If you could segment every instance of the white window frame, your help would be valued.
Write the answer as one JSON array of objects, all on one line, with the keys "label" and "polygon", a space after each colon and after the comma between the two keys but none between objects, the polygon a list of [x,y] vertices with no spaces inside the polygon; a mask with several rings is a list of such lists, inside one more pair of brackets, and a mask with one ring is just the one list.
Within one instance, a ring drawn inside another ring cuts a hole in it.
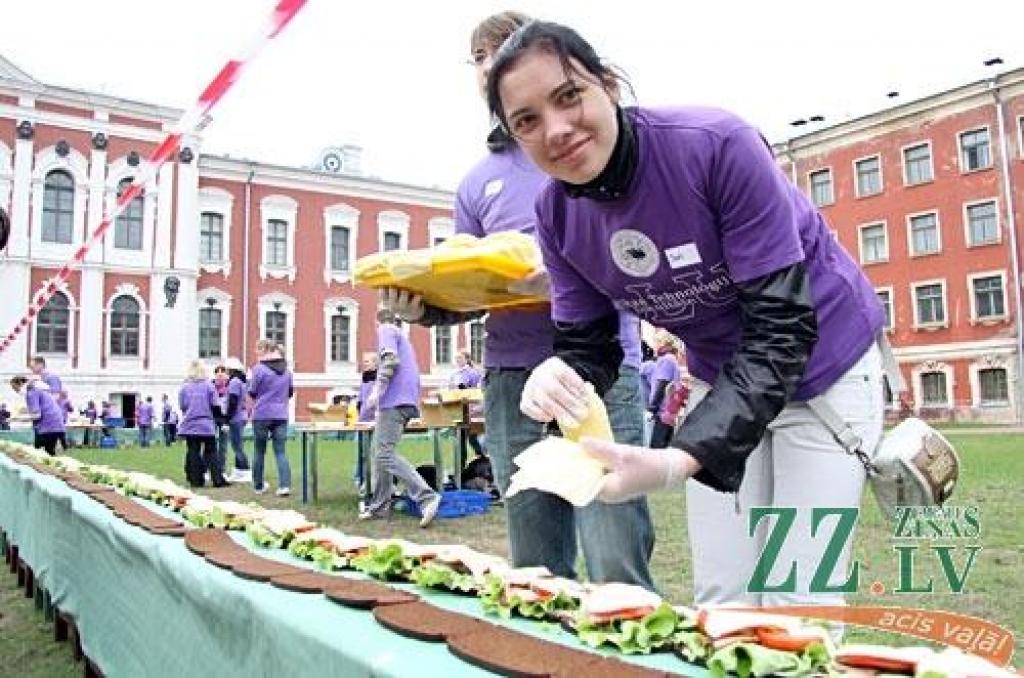
[{"label": "white window frame", "polygon": [[[871,265],[889,262],[890,256],[887,220],[881,220],[858,225],[857,228],[859,259],[861,265]],[[868,261],[865,259],[863,231],[877,226],[881,226],[883,231],[884,245],[884,257],[876,260]]]},{"label": "white window frame", "polygon": [[[277,311],[285,313],[286,317],[286,337],[285,341],[286,357],[289,363],[294,365],[294,354],[295,348],[294,344],[296,315],[296,299],[281,292],[272,292],[259,297],[258,301],[259,321],[259,332],[258,339],[264,339],[266,332],[266,312]],[[274,306],[280,304],[279,308]]]},{"label": "white window frame", "polygon": [[[995,148],[990,126],[986,124],[963,129],[956,133],[956,139],[959,171],[963,174],[984,171],[995,167]],[[965,165],[965,157],[962,139],[963,135],[980,131],[984,130],[988,136],[989,156],[990,165],[973,169],[967,169]]]},{"label": "white window frame", "polygon": [[437,327],[430,327],[431,359],[432,371],[440,370],[442,372],[447,373],[455,370],[455,352],[458,345],[459,325],[448,326],[450,331],[449,342],[449,353],[452,361],[443,363],[438,361],[437,348]]},{"label": "white window frame", "polygon": [[411,217],[406,213],[398,210],[385,210],[377,214],[378,236],[378,252],[384,252],[384,234],[389,232],[399,234],[400,242],[399,250],[407,250],[409,247],[409,234],[411,221]]},{"label": "white window frame", "polygon": [[[954,371],[952,365],[931,361],[916,365],[912,370],[912,386],[914,393],[914,401],[917,405],[917,409],[929,407],[953,407],[954,401],[953,395],[954,391]],[[944,403],[938,404],[925,403],[923,397],[923,375],[934,372],[945,374],[946,399]]]},{"label": "white window frame", "polygon": [[[913,187],[931,184],[936,180],[935,171],[934,148],[931,138],[921,141],[921,140],[902,146],[900,150],[900,158],[903,176],[903,183],[904,187]],[[908,177],[906,157],[906,151],[913,148],[916,148],[923,145],[928,146],[930,176],[929,180],[911,184]]]},{"label": "white window frame", "polygon": [[[1016,407],[1015,391],[1013,387],[1016,377],[1014,367],[1014,361],[1003,355],[990,356],[969,363],[968,368],[971,388],[972,406],[977,408],[1006,409],[1010,412],[1014,412]],[[1006,373],[1008,389],[1008,401],[1004,403],[990,403],[982,401],[981,396],[980,371],[989,369],[1003,369]]]},{"label": "white window frame", "polygon": [[[106,348],[106,357],[108,366],[115,366],[130,369],[139,370],[148,358],[147,332],[149,313],[145,302],[141,295],[138,287],[131,283],[122,283],[117,286],[107,299],[104,309],[104,340]],[[112,330],[111,325],[113,301],[122,296],[128,296],[134,298],[139,307],[139,356],[115,356],[112,352]]]},{"label": "white window frame", "polygon": [[[357,301],[348,297],[332,297],[325,300],[323,304],[324,330],[324,363],[326,367],[325,371],[329,373],[351,373],[359,358],[357,350],[358,346],[359,306]],[[338,314],[339,307],[344,308],[350,321],[348,354],[351,360],[345,361],[335,361],[331,360],[332,336],[331,318]]]},{"label": "white window frame", "polygon": [[479,324],[483,334],[482,338],[483,344],[481,347],[481,360],[475,362],[475,366],[482,371],[483,369],[483,360],[486,354],[486,315],[479,318],[469,321],[464,324],[464,343],[465,349],[472,357],[472,326]]},{"label": "white window frame", "polygon": [[[220,262],[204,262],[198,257],[200,270],[204,272],[213,273],[221,272],[225,280],[231,273],[231,238],[234,196],[228,191],[219,187],[207,186],[199,189],[198,194],[198,209],[195,223],[201,228],[201,215],[206,212],[219,214],[222,218],[222,258]],[[197,240],[198,245],[201,241],[201,231],[200,236]]]},{"label": "white window frame", "polygon": [[[852,168],[855,194],[856,198],[864,198],[877,196],[883,194],[885,189],[884,171],[881,153],[876,153],[871,155],[861,157],[853,160],[851,164]],[[871,159],[877,159],[879,172],[879,189],[876,193],[864,194],[860,193],[858,164]]]},{"label": "white window frame", "polygon": [[[983,247],[1000,244],[1002,242],[1001,213],[1001,207],[998,197],[993,197],[989,198],[974,200],[963,203],[962,209],[965,243],[968,248]],[[996,227],[996,240],[977,244],[971,242],[969,215],[969,208],[975,206],[986,204],[991,203],[995,204]]]},{"label": "white window frame", "polygon": [[[835,177],[832,166],[827,166],[823,167],[818,167],[806,173],[806,178],[809,196],[813,205],[817,207],[825,207],[835,204],[836,200]],[[827,173],[829,177],[829,201],[818,204],[814,198],[814,189],[812,176],[823,172]]]},{"label": "white window frame", "polygon": [[[277,194],[264,197],[261,201],[262,251],[259,270],[261,280],[265,280],[269,277],[277,279],[287,278],[290,283],[294,283],[297,273],[297,268],[295,264],[295,233],[297,220],[298,202],[289,196]],[[269,225],[272,220],[280,220],[286,222],[287,232],[286,253],[287,259],[286,266],[272,265],[267,262]]]},{"label": "white window frame", "polygon": [[888,295],[891,324],[887,326],[883,326],[886,332],[891,332],[895,331],[896,323],[896,317],[895,292],[893,286],[881,286],[875,288],[876,295],[879,293],[885,293]]},{"label": "white window frame", "polygon": [[[324,270],[324,281],[327,285],[333,282],[343,284],[351,281],[356,259],[356,245],[358,241],[358,234],[360,211],[354,207],[345,203],[339,203],[326,207],[323,211],[325,247]],[[335,226],[348,228],[348,271],[337,271],[332,268],[332,256],[331,252],[332,236],[332,230]]]},{"label": "white window frame", "polygon": [[[931,209],[907,214],[905,218],[906,222],[906,232],[907,238],[908,256],[912,258],[932,256],[941,254],[943,250],[942,232],[940,216],[938,209]],[[927,215],[934,215],[937,241],[937,248],[935,251],[923,253],[916,253],[913,249],[914,244],[913,239],[912,222],[913,218]]]},{"label": "white window frame", "polygon": [[[970,309],[970,321],[971,325],[986,324],[997,324],[1008,320],[1010,312],[1009,303],[1009,294],[1007,288],[1007,277],[1005,268],[991,271],[969,273],[966,277],[966,284],[969,297]],[[999,276],[1002,290],[1004,311],[1002,315],[994,316],[987,316],[983,318],[978,317],[976,303],[974,285],[975,281],[982,278],[991,278]]]},{"label": "white window frame", "polygon": [[[136,250],[115,247],[115,235],[116,223],[112,223],[103,243],[104,260],[110,264],[135,267],[150,267],[153,260],[153,240],[158,196],[159,192],[155,174],[143,187],[142,249]],[[112,213],[118,200],[118,186],[125,179],[135,179],[149,171],[149,163],[144,159],[140,160],[138,166],[130,166],[126,155],[109,164],[105,190],[106,215]]]},{"label": "white window frame", "polygon": [[197,309],[196,314],[197,321],[196,334],[198,351],[198,318],[200,310],[211,307],[207,300],[212,299],[214,303],[211,308],[221,311],[221,326],[220,330],[221,340],[220,359],[214,358],[204,359],[208,367],[213,367],[229,357],[229,337],[232,303],[232,294],[215,287],[207,287],[197,291],[196,296]]},{"label": "white window frame", "polygon": [[[948,299],[948,289],[946,279],[942,278],[910,282],[913,311],[913,328],[915,331],[920,330],[935,330],[949,327],[950,323],[950,317]],[[918,289],[925,286],[937,285],[941,285],[942,297],[942,304],[944,319],[942,322],[934,322],[922,323],[919,318]]]},{"label": "white window frame", "polygon": [[432,217],[428,222],[428,227],[429,247],[433,248],[437,238],[449,239],[455,235],[455,229],[454,220],[448,217]]},{"label": "white window frame", "polygon": [[[83,154],[74,148],[64,157],[58,156],[55,145],[41,149],[35,154],[31,190],[31,258],[42,260],[56,260],[63,263],[70,259],[82,244],[85,230],[87,205],[90,188],[89,179],[89,163]],[[54,170],[64,170],[72,177],[74,188],[72,238],[70,244],[46,242],[42,240],[42,226],[45,180],[47,174]]]},{"label": "white window frame", "polygon": [[28,345],[32,347],[32,355],[38,354],[46,358],[48,367],[60,372],[65,372],[71,370],[73,357],[77,355],[79,343],[76,330],[76,323],[79,307],[75,298],[65,281],[61,281],[55,277],[50,279],[57,284],[57,292],[62,293],[67,298],[69,315],[68,320],[68,350],[64,352],[37,352],[36,347],[36,330],[38,319],[38,313],[31,324],[31,335],[28,340]]}]

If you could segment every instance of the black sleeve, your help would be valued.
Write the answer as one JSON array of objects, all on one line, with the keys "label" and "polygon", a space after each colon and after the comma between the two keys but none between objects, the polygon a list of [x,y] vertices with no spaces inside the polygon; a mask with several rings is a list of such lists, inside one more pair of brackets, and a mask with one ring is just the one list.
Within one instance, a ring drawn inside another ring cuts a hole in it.
[{"label": "black sleeve", "polygon": [[450,311],[424,303],[424,315],[415,324],[428,327],[461,324],[484,316],[488,312],[484,310],[465,312]]},{"label": "black sleeve", "polygon": [[230,421],[238,411],[239,402],[239,398],[238,394],[229,394],[226,416],[226,418]]},{"label": "black sleeve", "polygon": [[607,392],[618,378],[618,371],[624,356],[619,337],[619,313],[611,313],[597,320],[580,323],[555,323],[554,352],[584,379],[594,385],[596,392],[602,396]]},{"label": "black sleeve", "polygon": [[657,413],[660,409],[663,400],[664,400],[669,384],[669,380],[659,380],[652,389],[651,402],[644,404],[648,411]]},{"label": "black sleeve", "polygon": [[723,367],[708,395],[688,416],[673,438],[672,445],[690,453],[703,467],[693,478],[715,490],[736,492],[742,482],[746,459],[760,441],[768,425],[782,410],[800,382],[807,362],[817,340],[817,326],[808,275],[802,262],[737,286],[743,323],[741,346]]}]

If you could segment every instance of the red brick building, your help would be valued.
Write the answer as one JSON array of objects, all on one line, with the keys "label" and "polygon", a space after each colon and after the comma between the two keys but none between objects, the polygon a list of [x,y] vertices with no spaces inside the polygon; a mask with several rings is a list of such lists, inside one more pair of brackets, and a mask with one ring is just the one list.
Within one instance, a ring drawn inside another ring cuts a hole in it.
[{"label": "red brick building", "polygon": [[841,243],[862,265],[888,310],[890,339],[911,392],[913,409],[929,417],[1000,422],[1019,420],[1021,401],[1021,247],[1019,226],[1024,220],[1024,72],[1023,68],[791,139],[774,147],[781,165],[821,208]]}]

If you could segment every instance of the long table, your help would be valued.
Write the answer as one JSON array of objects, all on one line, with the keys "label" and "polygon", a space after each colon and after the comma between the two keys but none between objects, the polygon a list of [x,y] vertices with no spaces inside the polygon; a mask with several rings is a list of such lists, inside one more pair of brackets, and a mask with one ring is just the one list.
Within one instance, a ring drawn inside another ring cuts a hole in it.
[{"label": "long table", "polygon": [[[254,676],[491,676],[449,653],[444,643],[421,642],[399,636],[378,625],[370,613],[341,606],[320,595],[299,594],[239,578],[190,553],[180,538],[153,535],[120,520],[109,509],[53,477],[43,475],[0,454],[0,523],[56,606],[75,620],[85,654],[110,678],[121,676],[176,677],[183,675]],[[415,589],[430,604],[484,618],[476,599]],[[547,640],[581,648],[577,640],[561,629],[515,619],[501,623]],[[668,654],[626,660],[693,676],[708,675]],[[261,556],[308,566],[281,549],[260,552]],[[248,544],[245,535],[233,533],[239,543]]]}]

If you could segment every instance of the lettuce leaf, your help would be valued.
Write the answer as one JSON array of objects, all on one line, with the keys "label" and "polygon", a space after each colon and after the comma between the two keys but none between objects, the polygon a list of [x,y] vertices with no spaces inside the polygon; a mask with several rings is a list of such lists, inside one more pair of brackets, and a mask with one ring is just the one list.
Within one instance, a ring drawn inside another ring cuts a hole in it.
[{"label": "lettuce leaf", "polygon": [[524,617],[536,619],[547,619],[554,611],[576,611],[580,605],[578,601],[562,593],[546,600],[526,601],[514,594],[510,596],[506,595],[504,580],[498,576],[489,574],[484,576],[484,584],[478,594],[485,612],[489,614],[496,614],[506,619],[514,612]]},{"label": "lettuce leaf", "polygon": [[431,561],[412,569],[410,579],[419,586],[425,588],[435,588],[468,593],[476,593],[478,589],[477,583],[472,575],[458,572],[444,564]]},{"label": "lettuce leaf", "polygon": [[197,510],[187,506],[180,511],[182,515],[188,523],[200,528],[205,528],[212,525],[210,511],[202,510]]},{"label": "lettuce leaf", "polygon": [[355,557],[351,560],[351,564],[358,570],[374,578],[384,580],[393,580],[406,579],[409,573],[417,563],[415,559],[404,556],[402,546],[393,543],[382,547],[371,545],[367,554]]},{"label": "lettuce leaf", "polygon": [[265,528],[261,523],[255,522],[246,526],[245,530],[254,544],[266,548],[282,548],[285,543],[284,535],[278,535]]},{"label": "lettuce leaf", "polygon": [[299,558],[307,560],[313,560],[312,551],[320,545],[314,540],[293,540],[288,544],[288,549],[291,554]]},{"label": "lettuce leaf", "polygon": [[315,545],[311,552],[310,556],[320,570],[330,571],[347,569],[352,566],[349,557],[344,555],[340,555],[331,548],[320,545]]},{"label": "lettuce leaf", "polygon": [[813,675],[820,670],[827,670],[831,662],[828,651],[822,643],[815,643],[800,653],[788,652],[767,648],[757,644],[740,642],[722,648],[714,652],[707,661],[708,670],[714,678],[723,678],[732,672],[742,678],[752,678],[766,676],[777,676],[784,678]]},{"label": "lettuce leaf", "polygon": [[505,586],[504,582],[500,577],[490,574],[484,575],[484,584],[479,591],[478,596],[486,614],[495,614],[505,619],[511,618],[512,606],[504,600],[504,592]]},{"label": "lettuce leaf", "polygon": [[662,603],[658,608],[640,620],[617,620],[610,622],[593,623],[583,617],[577,624],[577,634],[584,643],[595,648],[605,644],[612,644],[625,654],[649,653],[653,650],[668,646],[676,640],[676,630],[679,623],[679,616],[668,603]]}]

